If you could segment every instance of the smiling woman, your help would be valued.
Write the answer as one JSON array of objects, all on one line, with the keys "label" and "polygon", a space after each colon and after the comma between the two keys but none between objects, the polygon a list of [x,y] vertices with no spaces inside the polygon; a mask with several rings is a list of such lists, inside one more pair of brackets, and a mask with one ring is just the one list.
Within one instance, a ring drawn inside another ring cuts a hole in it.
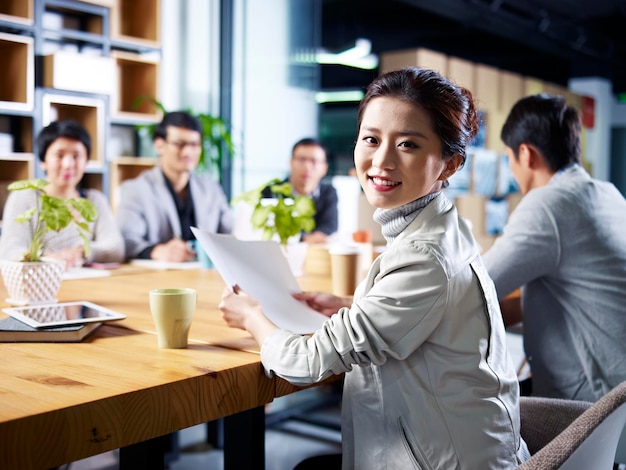
[{"label": "smiling woman", "polygon": [[[442,190],[446,181],[464,162],[466,148],[478,129],[478,120],[471,93],[430,69],[408,68],[379,76],[368,88],[358,112],[359,131],[354,153],[357,175],[369,202],[376,208],[374,219],[381,224],[388,246],[377,258],[352,296],[341,297],[319,292],[294,293],[294,297],[330,317],[312,336],[301,336],[279,328],[267,319],[259,303],[244,292],[224,291],[220,308],[229,326],[248,330],[261,346],[261,358],[267,374],[277,374],[295,384],[307,384],[324,380],[331,375],[345,373],[342,409],[342,456],[324,462],[325,468],[349,468],[370,469],[393,468],[483,468],[512,469],[529,456],[519,433],[519,390],[516,373],[508,360],[504,328],[493,284],[487,274],[471,231]],[[321,468],[318,461],[301,468]]]},{"label": "smiling woman", "polygon": [[[108,201],[102,192],[94,189],[81,189],[80,184],[84,175],[91,147],[91,139],[86,130],[74,120],[53,122],[43,129],[37,138],[41,168],[46,172],[46,180],[41,184],[23,186],[9,195],[4,209],[2,237],[0,237],[0,259],[18,259],[27,251],[35,234],[45,230],[40,245],[43,251],[35,254],[63,260],[67,268],[81,265],[85,262],[121,262],[125,256],[123,240],[112,215]],[[61,209],[57,203],[48,202],[50,197],[59,198],[67,203],[65,210],[93,205],[95,209],[93,218],[85,217],[86,211],[77,220],[77,224],[72,226],[56,225]],[[37,211],[47,207],[48,215],[48,228],[41,228],[40,217],[18,217],[28,211]],[[88,249],[83,237],[90,236]]]}]

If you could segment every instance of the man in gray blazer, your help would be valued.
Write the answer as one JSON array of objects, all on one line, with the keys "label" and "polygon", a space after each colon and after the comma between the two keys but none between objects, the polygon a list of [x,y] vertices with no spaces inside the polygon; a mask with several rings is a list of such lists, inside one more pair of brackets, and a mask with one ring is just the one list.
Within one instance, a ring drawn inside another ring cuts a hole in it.
[{"label": "man in gray blazer", "polygon": [[227,199],[220,185],[207,173],[199,174],[194,172],[199,161],[202,145],[202,130],[199,120],[185,111],[166,113],[154,133],[154,145],[160,159],[160,165],[143,173],[137,178],[125,181],[120,187],[120,203],[116,212],[117,221],[125,241],[127,259],[137,258],[150,259],[166,262],[182,262],[194,259],[196,255],[190,241],[195,239],[189,227],[194,226],[216,233],[230,233],[233,225],[233,215]]}]

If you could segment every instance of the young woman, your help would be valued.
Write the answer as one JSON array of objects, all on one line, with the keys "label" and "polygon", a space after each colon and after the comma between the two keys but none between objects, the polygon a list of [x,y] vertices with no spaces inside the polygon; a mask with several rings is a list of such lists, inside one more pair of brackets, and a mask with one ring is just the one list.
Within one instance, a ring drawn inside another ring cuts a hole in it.
[{"label": "young woman", "polygon": [[379,76],[369,87],[358,112],[358,135],[354,156],[358,178],[388,241],[387,250],[373,262],[367,277],[358,287],[353,298],[341,298],[313,291],[295,296],[331,317],[312,336],[300,336],[277,328],[264,315],[259,303],[238,289],[224,292],[220,307],[228,326],[247,329],[261,346],[261,359],[268,374],[276,374],[296,384],[314,383],[334,374],[345,373],[342,409],[343,468],[501,469],[514,468],[527,457],[526,446],[519,434],[518,383],[507,354],[504,329],[495,290],[485,269],[470,230],[443,192],[449,178],[464,164],[466,147],[477,132],[478,122],[471,94],[432,70],[409,68]]},{"label": "young woman", "polygon": [[[112,215],[108,201],[103,193],[94,189],[78,189],[85,172],[91,148],[91,139],[86,130],[77,122],[70,120],[53,122],[43,129],[37,137],[40,165],[45,172],[48,184],[44,189],[48,194],[62,198],[81,197],[87,198],[95,204],[98,211],[98,217],[94,223],[89,224],[92,235],[89,256],[85,254],[82,240],[74,227],[70,226],[57,233],[51,232],[45,237],[50,250],[44,256],[66,260],[66,269],[81,265],[85,262],[120,262],[124,260],[124,241]],[[31,229],[29,225],[16,222],[15,217],[36,205],[36,193],[30,190],[11,192],[4,207],[2,233],[0,237],[0,259],[19,259],[26,250],[26,242],[30,237]]]}]

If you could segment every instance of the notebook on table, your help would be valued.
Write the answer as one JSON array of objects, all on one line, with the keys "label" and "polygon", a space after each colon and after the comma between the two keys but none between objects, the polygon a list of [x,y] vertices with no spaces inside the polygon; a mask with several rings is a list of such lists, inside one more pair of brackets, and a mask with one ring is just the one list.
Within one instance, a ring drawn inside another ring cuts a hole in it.
[{"label": "notebook on table", "polygon": [[28,325],[10,316],[0,320],[0,342],[79,342],[88,336],[101,326],[100,322],[45,328],[36,328]]}]

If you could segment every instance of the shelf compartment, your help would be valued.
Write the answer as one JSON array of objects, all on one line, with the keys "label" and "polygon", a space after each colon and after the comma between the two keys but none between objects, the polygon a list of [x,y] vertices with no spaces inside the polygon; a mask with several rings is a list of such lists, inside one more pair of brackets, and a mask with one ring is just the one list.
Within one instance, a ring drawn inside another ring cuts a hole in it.
[{"label": "shelf compartment", "polygon": [[113,87],[115,82],[115,64],[113,58],[63,51],[57,52],[43,56],[43,82],[45,87],[80,92],[112,95],[114,91]]},{"label": "shelf compartment", "polygon": [[69,7],[66,3],[57,1],[50,1],[45,4],[45,11],[42,20],[43,30],[48,33],[55,32],[61,34],[65,31],[70,32],[72,31],[85,33],[89,33],[93,35],[101,35],[105,34],[105,17],[107,9],[93,6],[77,4],[76,8]]},{"label": "shelf compartment", "polygon": [[115,5],[112,9],[111,22],[111,38],[118,40],[156,48],[160,46],[160,22],[161,10],[160,0],[115,0]]},{"label": "shelf compartment", "polygon": [[103,167],[98,167],[88,166],[85,172],[81,182],[81,186],[85,188],[89,188],[96,189],[106,194],[104,181],[105,177]]},{"label": "shelf compartment", "polygon": [[42,100],[42,126],[46,126],[51,122],[57,120],[73,119],[80,123],[86,129],[90,136],[92,141],[92,146],[89,165],[104,165],[105,157],[105,100],[101,98],[97,98],[77,96],[69,96],[58,94],[44,93]]},{"label": "shelf compartment", "polygon": [[160,117],[160,110],[148,99],[144,100],[135,109],[134,105],[137,99],[143,96],[158,99],[158,91],[159,61],[136,54],[119,51],[112,51],[111,55],[116,62],[117,85],[117,92],[112,95],[111,106],[113,116],[119,119],[129,119],[158,121]]},{"label": "shelf compartment", "polygon": [[12,153],[10,154],[0,154],[0,173],[2,181],[6,181],[11,182],[24,179],[29,179],[34,177],[34,154],[30,153]]},{"label": "shelf compartment", "polygon": [[0,20],[26,25],[32,25],[34,22],[34,0],[0,0]]},{"label": "shelf compartment", "polygon": [[0,76],[0,109],[10,110],[8,109],[32,111],[34,101],[34,40],[30,37],[0,33],[0,55],[3,59],[3,72]]},{"label": "shelf compartment", "polygon": [[[0,133],[9,135],[11,139],[11,149],[7,148],[6,141],[2,146],[0,153],[6,159],[10,159],[10,156],[14,154],[16,155],[31,154],[33,151],[33,120],[31,116],[8,115],[0,114]],[[22,160],[21,155],[17,160]]]},{"label": "shelf compartment", "polygon": [[110,202],[114,211],[119,203],[119,188],[122,182],[126,180],[136,178],[142,173],[158,165],[159,158],[145,157],[116,157],[110,161]]},{"label": "shelf compartment", "polygon": [[0,224],[6,200],[8,196],[9,192],[7,188],[9,184],[15,181],[25,179],[30,179],[34,177],[34,155],[31,153],[13,153],[8,155],[0,154]]}]

